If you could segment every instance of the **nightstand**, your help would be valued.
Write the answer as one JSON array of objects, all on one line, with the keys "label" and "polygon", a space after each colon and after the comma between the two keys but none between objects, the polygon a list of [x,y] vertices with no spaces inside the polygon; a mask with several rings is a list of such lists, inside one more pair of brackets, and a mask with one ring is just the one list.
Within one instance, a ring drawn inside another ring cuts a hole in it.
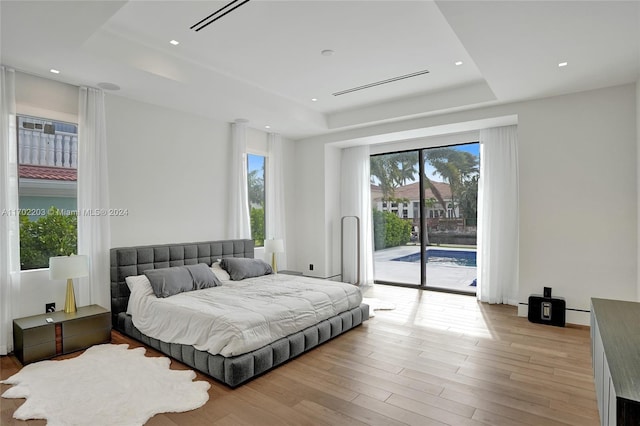
[{"label": "nightstand", "polygon": [[[15,354],[22,364],[26,364],[87,348],[95,344],[106,343],[110,342],[111,334],[111,316],[109,311],[97,305],[92,305],[78,308],[76,313],[66,313],[62,311],[16,319],[13,321],[14,349]],[[46,318],[51,318],[52,322],[47,322]]]}]

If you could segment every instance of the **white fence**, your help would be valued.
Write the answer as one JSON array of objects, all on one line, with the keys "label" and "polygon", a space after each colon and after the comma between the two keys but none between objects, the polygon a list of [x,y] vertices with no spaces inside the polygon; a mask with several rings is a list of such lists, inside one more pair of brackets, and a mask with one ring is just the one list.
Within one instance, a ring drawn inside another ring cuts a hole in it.
[{"label": "white fence", "polygon": [[76,134],[58,132],[55,134],[47,134],[40,132],[20,128],[19,131],[19,160],[20,164],[69,168],[76,169],[77,165],[78,138]]}]

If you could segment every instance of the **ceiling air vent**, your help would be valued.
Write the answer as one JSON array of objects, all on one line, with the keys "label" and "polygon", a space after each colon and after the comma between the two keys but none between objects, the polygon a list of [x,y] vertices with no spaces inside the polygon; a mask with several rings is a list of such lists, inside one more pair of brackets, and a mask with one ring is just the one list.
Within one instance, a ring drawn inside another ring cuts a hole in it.
[{"label": "ceiling air vent", "polygon": [[233,11],[243,5],[249,2],[251,0],[245,0],[240,2],[240,0],[233,0],[213,13],[198,22],[189,28],[197,32],[201,30],[209,25]]},{"label": "ceiling air vent", "polygon": [[423,70],[412,73],[383,80],[375,82],[352,88],[333,93],[332,96],[338,96],[369,88],[394,82],[401,80],[418,76],[430,73],[428,70]]}]

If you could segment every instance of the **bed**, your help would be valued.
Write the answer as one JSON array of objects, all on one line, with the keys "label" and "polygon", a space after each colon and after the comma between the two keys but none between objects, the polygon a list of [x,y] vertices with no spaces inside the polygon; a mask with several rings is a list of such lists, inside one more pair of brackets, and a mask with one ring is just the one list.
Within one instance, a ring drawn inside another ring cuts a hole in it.
[{"label": "bed", "polygon": [[[127,277],[142,275],[146,270],[204,263],[211,265],[219,259],[232,257],[253,258],[254,246],[253,241],[243,239],[144,246],[136,247],[113,248],[110,253],[111,297],[111,307],[113,328],[122,333],[146,344],[171,357],[202,372],[231,387],[236,387],[269,370],[359,325],[369,317],[369,307],[365,304],[359,304],[297,331],[242,354],[226,356],[198,349],[193,345],[168,342],[144,335],[134,324],[131,316],[127,313],[130,291],[125,281]],[[292,276],[287,276],[288,282],[296,278]]]}]

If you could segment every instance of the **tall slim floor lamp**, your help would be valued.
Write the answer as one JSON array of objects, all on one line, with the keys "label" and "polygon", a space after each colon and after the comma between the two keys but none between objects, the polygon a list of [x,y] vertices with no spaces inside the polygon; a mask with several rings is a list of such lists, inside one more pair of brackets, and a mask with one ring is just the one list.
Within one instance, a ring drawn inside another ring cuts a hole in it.
[{"label": "tall slim floor lamp", "polygon": [[73,278],[86,277],[89,273],[89,257],[85,255],[72,255],[70,256],[65,256],[51,257],[49,260],[50,279],[56,280],[63,279],[67,279],[67,284],[64,313],[73,313],[77,311],[73,283]]}]

